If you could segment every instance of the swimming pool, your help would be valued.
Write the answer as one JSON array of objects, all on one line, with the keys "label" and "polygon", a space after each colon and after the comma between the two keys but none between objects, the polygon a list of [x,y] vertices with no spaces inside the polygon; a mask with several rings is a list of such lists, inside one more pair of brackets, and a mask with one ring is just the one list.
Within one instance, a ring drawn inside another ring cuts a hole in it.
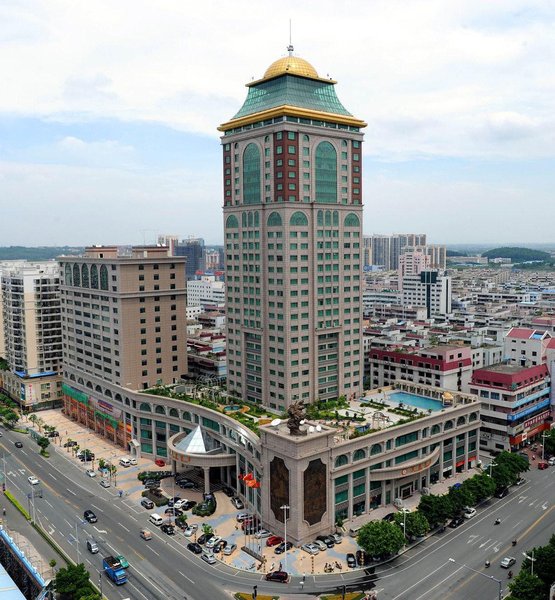
[{"label": "swimming pool", "polygon": [[444,407],[441,401],[420,396],[404,392],[396,392],[388,396],[388,399],[394,402],[403,402],[403,404],[419,408],[425,410],[431,409],[433,411],[437,411],[443,409]]}]

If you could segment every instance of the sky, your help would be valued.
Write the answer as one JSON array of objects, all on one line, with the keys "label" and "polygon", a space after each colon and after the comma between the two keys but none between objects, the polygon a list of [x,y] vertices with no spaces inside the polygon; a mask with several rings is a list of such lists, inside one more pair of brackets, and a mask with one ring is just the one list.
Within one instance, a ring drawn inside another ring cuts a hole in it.
[{"label": "sky", "polygon": [[222,243],[222,183],[220,135],[216,127],[234,116],[246,97],[245,83],[259,78],[273,61],[286,55],[290,23],[295,54],[309,61],[321,76],[337,79],[336,95],[353,115],[366,121],[363,166],[364,233],[423,232],[433,243],[550,243],[555,241],[555,3],[551,0],[283,0],[279,1],[179,0],[0,0],[0,246],[116,244],[153,243],[158,234],[202,237],[211,244]]}]

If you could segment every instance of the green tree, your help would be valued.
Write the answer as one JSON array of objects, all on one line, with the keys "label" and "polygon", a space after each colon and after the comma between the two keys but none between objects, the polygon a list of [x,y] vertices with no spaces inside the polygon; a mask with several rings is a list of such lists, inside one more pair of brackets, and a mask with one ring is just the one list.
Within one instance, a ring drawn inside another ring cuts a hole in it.
[{"label": "green tree", "polygon": [[475,475],[462,483],[462,487],[469,491],[474,495],[476,502],[479,502],[493,495],[496,489],[496,482],[485,473]]},{"label": "green tree", "polygon": [[208,536],[212,535],[214,532],[214,530],[212,526],[206,523],[202,525],[202,530],[204,535]]},{"label": "green tree", "polygon": [[60,568],[57,573],[54,582],[56,592],[60,595],[60,600],[78,600],[91,594],[95,593],[93,588],[89,580],[89,574],[86,570],[84,564],[81,563],[77,565],[69,565],[65,568]]},{"label": "green tree", "polygon": [[544,600],[547,596],[545,595],[543,581],[536,576],[525,571],[521,570],[514,580],[508,586],[510,590],[511,594],[507,599],[520,600]]},{"label": "green tree", "polygon": [[[506,468],[511,474],[515,482],[522,472],[529,470],[529,463],[526,457],[506,451],[502,451],[495,459],[495,463],[500,467]],[[495,474],[496,467],[494,467],[493,471]]]},{"label": "green tree", "polygon": [[400,512],[395,514],[395,523],[400,527],[402,531],[404,530],[407,538],[410,539],[423,536],[430,530],[430,527],[427,518],[419,510],[404,514]]},{"label": "green tree", "polygon": [[[552,584],[555,583],[555,535],[553,535],[547,545],[539,548],[534,548],[533,552],[534,556],[534,576],[540,579],[543,585],[542,589],[543,597],[548,597],[549,589]],[[531,572],[531,560],[525,559],[521,568]],[[527,552],[528,557],[532,555],[532,550]]]},{"label": "green tree", "polygon": [[368,554],[372,556],[386,557],[398,553],[405,543],[405,539],[402,532],[399,527],[395,524],[383,521],[373,521],[361,527],[357,537],[357,541],[360,547]]},{"label": "green tree", "polygon": [[417,510],[422,513],[426,518],[429,524],[434,527],[445,522],[453,513],[453,506],[449,495],[432,495],[422,496]]},{"label": "green tree", "polygon": [[45,453],[46,449],[50,444],[50,440],[45,437],[41,437],[37,439],[37,443],[41,449],[41,454]]},{"label": "green tree", "polygon": [[472,491],[462,486],[459,487],[451,487],[448,494],[451,500],[452,508],[452,512],[451,517],[462,513],[465,507],[476,505],[476,499]]}]

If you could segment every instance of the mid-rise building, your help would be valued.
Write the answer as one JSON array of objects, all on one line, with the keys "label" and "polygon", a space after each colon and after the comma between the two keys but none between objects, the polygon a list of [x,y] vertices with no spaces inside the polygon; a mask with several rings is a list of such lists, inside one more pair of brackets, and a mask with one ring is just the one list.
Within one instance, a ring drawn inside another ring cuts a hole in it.
[{"label": "mid-rise building", "polygon": [[293,55],[291,47],[289,55],[274,62],[261,79],[247,84],[249,90],[246,101],[233,118],[222,125],[227,310],[228,320],[228,391],[234,395],[282,412],[292,402],[357,396],[362,388],[361,326],[362,218],[362,129],[367,124],[348,113],[335,94],[335,81],[321,77],[310,63]]},{"label": "mid-rise building", "polygon": [[185,266],[186,274],[186,279],[189,280],[196,278],[198,272],[204,272],[204,240],[201,238],[188,238],[190,239],[183,240],[179,243],[175,244],[173,250],[174,256],[182,256],[187,258]]},{"label": "mid-rise building", "polygon": [[546,363],[546,354],[552,337],[548,332],[529,328],[519,327],[512,327],[504,339],[504,358],[512,363],[523,367],[540,365]]},{"label": "mid-rise building", "polygon": [[445,315],[451,313],[451,277],[442,275],[437,271],[423,271],[417,275],[408,275],[400,278],[400,285],[402,285],[402,304],[412,306],[424,306],[427,310],[427,319],[434,315]]},{"label": "mid-rise building", "polygon": [[187,280],[187,306],[202,306],[200,307],[212,306],[215,304],[225,303],[225,282],[216,280],[215,275],[203,275],[196,279]]},{"label": "mid-rise building", "polygon": [[403,251],[399,259],[399,277],[400,287],[402,290],[402,282],[404,276],[411,275],[419,275],[422,271],[430,269],[431,263],[431,258],[421,247]]},{"label": "mid-rise building", "polygon": [[470,386],[470,392],[480,398],[482,422],[480,433],[480,448],[491,451],[515,450],[525,445],[528,440],[538,439],[542,432],[550,428],[551,422],[551,413],[550,398],[551,386],[549,374],[545,364],[529,367],[522,367],[518,364],[503,363],[474,371]]},{"label": "mid-rise building", "polygon": [[37,409],[54,406],[60,401],[62,354],[62,341],[59,274],[56,263],[17,263],[3,269],[1,281],[2,293],[2,324],[4,347],[4,357],[8,363],[10,370],[3,373],[2,385],[5,392],[25,409]]},{"label": "mid-rise building", "polygon": [[210,378],[221,382],[225,380],[227,373],[226,350],[226,336],[217,330],[203,330],[194,335],[187,338],[188,358],[188,373],[190,377],[205,378]]}]

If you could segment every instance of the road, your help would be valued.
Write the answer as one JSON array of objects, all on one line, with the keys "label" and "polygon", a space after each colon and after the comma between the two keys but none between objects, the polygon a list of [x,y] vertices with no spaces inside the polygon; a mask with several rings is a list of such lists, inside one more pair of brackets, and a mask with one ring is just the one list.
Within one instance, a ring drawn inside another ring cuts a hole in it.
[{"label": "road", "polygon": [[[41,481],[34,491],[42,490],[42,498],[35,498],[36,519],[47,533],[74,559],[83,561],[97,584],[102,567],[102,555],[122,553],[130,561],[129,582],[118,588],[102,575],[102,591],[110,599],[152,600],[162,598],[169,600],[214,600],[228,598],[231,591],[251,592],[256,584],[260,593],[277,593],[283,598],[298,594],[312,594],[335,590],[342,585],[355,589],[374,587],[380,600],[461,600],[470,598],[497,599],[499,586],[491,577],[502,580],[502,588],[506,589],[507,571],[499,567],[500,559],[509,554],[519,559],[512,571],[518,572],[524,551],[534,546],[545,544],[555,529],[555,512],[551,498],[555,497],[555,470],[531,470],[526,476],[528,483],[519,488],[513,487],[509,496],[480,508],[476,516],[459,528],[431,537],[388,564],[376,567],[376,578],[372,584],[362,578],[360,571],[346,572],[340,575],[307,576],[303,584],[298,576],[287,585],[265,582],[262,574],[246,573],[220,563],[210,566],[191,554],[185,547],[188,540],[181,535],[169,537],[150,525],[154,537],[149,543],[139,538],[139,530],[147,524],[148,513],[133,503],[119,498],[115,489],[103,489],[95,478],[90,478],[61,452],[51,449],[50,459],[40,457],[37,444],[27,436],[7,431],[0,443],[6,454],[6,470],[8,487],[25,507],[30,506],[28,476],[34,473]],[[92,509],[98,516],[98,524],[88,524],[81,519],[85,509]],[[93,555],[86,550],[85,539],[95,538],[100,548],[99,554]],[[13,444],[17,438],[24,442],[24,448],[16,449]],[[501,526],[492,525],[498,515],[502,520]],[[520,541],[514,549],[510,541],[516,537]],[[486,570],[483,565],[488,558],[493,565]],[[467,567],[478,570],[489,578],[472,572]]]}]

